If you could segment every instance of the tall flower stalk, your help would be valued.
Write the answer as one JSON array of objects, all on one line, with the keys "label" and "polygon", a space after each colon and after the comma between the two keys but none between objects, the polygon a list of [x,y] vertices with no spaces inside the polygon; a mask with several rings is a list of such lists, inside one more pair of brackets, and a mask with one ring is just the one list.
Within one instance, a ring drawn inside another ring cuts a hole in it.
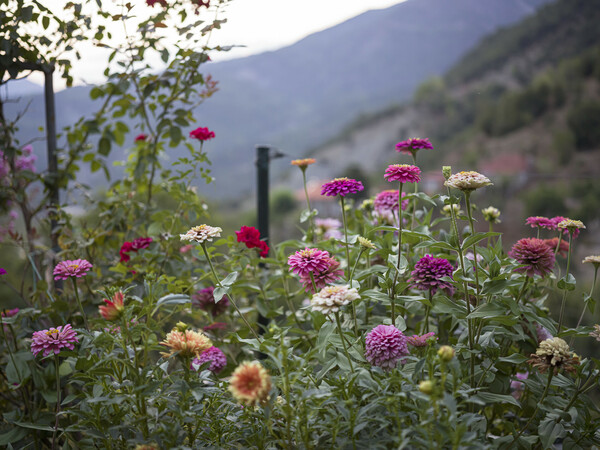
[{"label": "tall flower stalk", "polygon": [[[567,260],[567,264],[566,269],[565,276],[568,280],[569,274],[570,264],[572,249],[571,251],[573,237],[576,232],[579,233],[579,229],[586,227],[581,221],[566,219],[557,224],[559,229],[564,230],[568,230],[569,234],[569,246]],[[560,334],[563,322],[564,316],[564,310],[566,302],[567,290],[568,292],[567,286],[563,286],[563,293],[560,312],[558,325],[557,334]]]},{"label": "tall flower stalk", "polygon": [[313,217],[308,190],[307,187],[306,170],[309,165],[313,164],[317,161],[312,158],[307,158],[305,159],[301,159],[293,160],[290,164],[297,166],[301,170],[303,178],[303,184],[306,202],[307,202],[308,220],[308,225],[309,225],[306,237],[309,242],[314,241],[315,233]]},{"label": "tall flower stalk", "polygon": [[417,166],[401,164],[389,165],[385,172],[384,177],[389,182],[399,181],[398,196],[398,207],[399,211],[398,232],[398,244],[397,259],[393,284],[392,284],[390,297],[391,303],[391,312],[392,324],[395,324],[396,317],[395,304],[395,291],[400,271],[402,247],[402,229],[403,225],[402,202],[402,191],[404,183],[419,183],[421,170]]}]

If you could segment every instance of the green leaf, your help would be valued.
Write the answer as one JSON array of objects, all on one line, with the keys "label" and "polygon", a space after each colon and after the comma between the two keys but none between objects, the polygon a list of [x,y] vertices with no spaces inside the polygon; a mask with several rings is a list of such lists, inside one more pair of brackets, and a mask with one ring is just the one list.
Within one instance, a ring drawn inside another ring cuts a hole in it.
[{"label": "green leaf", "polygon": [[576,287],[576,280],[574,276],[570,273],[564,277],[557,283],[557,287],[562,290],[573,291]]},{"label": "green leaf", "polygon": [[473,399],[481,400],[485,403],[508,403],[516,406],[521,409],[520,403],[511,395],[498,394],[486,392],[480,392],[471,398]]},{"label": "green leaf", "polygon": [[503,307],[495,303],[486,303],[481,305],[471,312],[468,316],[469,319],[477,318],[481,318],[488,319],[506,315],[506,308]]},{"label": "green leaf", "polygon": [[318,213],[319,212],[315,209],[310,210],[306,209],[305,209],[301,212],[300,219],[300,223],[303,223],[310,219],[309,218],[317,215]]},{"label": "green leaf", "polygon": [[399,314],[396,318],[394,326],[399,330],[402,331],[406,330],[407,327],[404,318],[400,315]]},{"label": "green leaf", "polygon": [[554,417],[550,417],[543,420],[540,424],[538,428],[538,432],[541,440],[542,445],[544,449],[551,448],[553,447],[553,445],[557,438],[564,437],[565,433],[565,429],[562,423],[558,423]]},{"label": "green leaf", "polygon": [[104,156],[108,156],[110,152],[111,148],[111,145],[110,141],[107,137],[103,137],[99,140],[98,147],[98,153]]},{"label": "green leaf", "polygon": [[235,272],[230,273],[225,279],[221,281],[221,284],[224,286],[231,286],[236,280],[238,276],[238,272],[237,271],[233,271]]},{"label": "green leaf", "polygon": [[502,233],[494,232],[486,232],[484,233],[480,232],[472,235],[467,238],[463,241],[462,247],[464,248],[468,248],[473,246],[482,240],[483,240],[490,237],[498,236]]},{"label": "green leaf", "polygon": [[169,294],[159,299],[157,303],[157,307],[160,306],[178,304],[183,304],[190,303],[191,299],[189,295],[181,294]]},{"label": "green leaf", "polygon": [[230,289],[230,287],[226,286],[224,287],[218,287],[214,289],[213,295],[215,303],[218,303],[223,297],[224,296],[229,293]]},{"label": "green leaf", "polygon": [[15,427],[6,433],[0,434],[0,445],[5,446],[8,444],[16,442],[20,440],[30,433],[26,429],[20,428]]},{"label": "green leaf", "polygon": [[[50,426],[37,424],[33,423],[19,422],[12,422],[16,425],[20,427],[39,430],[53,432],[54,428]],[[61,428],[58,429],[61,430]]]},{"label": "green leaf", "polygon": [[525,356],[521,354],[516,353],[506,357],[500,357],[497,361],[505,362],[518,365],[528,360],[529,359]]}]

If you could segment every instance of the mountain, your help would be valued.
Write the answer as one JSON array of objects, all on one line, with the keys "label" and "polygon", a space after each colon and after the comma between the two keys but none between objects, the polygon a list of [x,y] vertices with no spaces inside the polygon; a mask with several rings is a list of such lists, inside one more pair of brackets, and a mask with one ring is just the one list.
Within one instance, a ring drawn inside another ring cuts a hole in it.
[{"label": "mountain", "polygon": [[[210,196],[235,196],[254,187],[254,146],[258,143],[266,143],[281,148],[290,159],[300,157],[310,148],[335,135],[343,125],[359,114],[372,112],[384,106],[408,99],[417,85],[428,77],[443,73],[483,37],[499,28],[516,22],[534,11],[548,0],[409,0],[390,8],[370,11],[329,29],[314,34],[286,48],[240,59],[208,64],[207,69],[219,83],[220,91],[197,109],[196,116],[199,125],[210,127],[218,137],[206,147],[213,164],[213,173],[217,181],[202,190]],[[59,128],[94,110],[88,96],[89,88],[77,88],[59,93],[56,98]],[[35,116],[22,125],[22,134],[30,137],[43,122],[42,108],[30,108]],[[110,159],[122,159],[122,152],[114,151]],[[33,99],[33,105],[41,105],[40,99]]]},{"label": "mountain", "polygon": [[[412,163],[411,158],[394,152],[394,144],[410,137],[429,137],[436,150],[419,152],[418,164],[423,171],[422,188],[431,192],[442,192],[441,164],[452,165],[455,172],[462,170],[478,170],[490,177],[496,186],[477,196],[483,202],[489,202],[506,212],[506,231],[521,229],[525,217],[532,215],[561,215],[579,218],[591,228],[600,228],[600,112],[600,4],[600,0],[562,0],[544,6],[534,15],[487,37],[449,69],[443,77],[434,77],[419,86],[410,102],[394,106],[357,118],[326,143],[312,149],[309,154],[318,160],[307,173],[315,182],[342,175],[346,166],[358,170],[378,188],[384,188],[383,169],[390,163]],[[295,173],[293,178],[298,188],[299,178]]]}]

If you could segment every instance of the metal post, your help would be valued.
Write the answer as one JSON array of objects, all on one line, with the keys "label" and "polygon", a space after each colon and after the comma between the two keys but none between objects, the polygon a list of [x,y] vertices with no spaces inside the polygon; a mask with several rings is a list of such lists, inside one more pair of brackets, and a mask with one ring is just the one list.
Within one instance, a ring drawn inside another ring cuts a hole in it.
[{"label": "metal post", "polygon": [[256,147],[257,155],[256,165],[257,167],[257,214],[258,228],[261,238],[266,240],[267,244],[269,243],[269,155],[270,147],[260,145]]},{"label": "metal post", "polygon": [[[49,215],[50,221],[50,235],[53,254],[53,260],[61,249],[58,243],[58,237],[56,232],[57,220],[57,210],[60,204],[58,176],[57,148],[55,99],[53,85],[53,80],[54,66],[50,65],[43,65],[42,69],[45,79],[45,87],[44,91],[45,103],[46,127],[47,147],[48,177],[48,184],[50,203],[50,211]],[[62,283],[56,281],[54,286],[58,289],[62,287]]]},{"label": "metal post", "polygon": [[[257,219],[260,236],[269,245],[269,155],[270,147],[259,144],[256,148],[257,160],[256,158],[257,176]],[[259,327],[259,334],[263,334],[269,322],[267,318],[263,316],[259,313],[257,320]],[[264,267],[264,263],[260,263],[260,267]]]}]

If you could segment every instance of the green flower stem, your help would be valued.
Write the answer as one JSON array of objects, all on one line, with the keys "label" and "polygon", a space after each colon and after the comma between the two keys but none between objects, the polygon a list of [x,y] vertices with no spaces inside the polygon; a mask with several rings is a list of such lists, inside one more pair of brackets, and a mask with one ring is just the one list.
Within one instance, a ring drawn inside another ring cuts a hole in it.
[{"label": "green flower stem", "polygon": [[[598,270],[600,266],[596,265],[595,264],[595,269],[593,281],[591,289],[589,295],[589,297],[591,297],[595,288],[595,286],[597,278]],[[586,309],[586,305],[584,305],[582,312],[576,326],[577,329],[579,327],[581,323]]]},{"label": "green flower stem", "polygon": [[519,438],[523,433],[529,426],[535,417],[549,390],[554,373],[553,367],[551,368],[548,373],[547,383],[540,399],[537,403],[536,408],[530,418],[526,424],[516,436],[512,442],[511,447]]},{"label": "green flower stem", "polygon": [[315,281],[313,272],[311,270],[310,275],[311,281],[314,293],[315,295],[318,291],[318,289]]},{"label": "green flower stem", "polygon": [[391,311],[392,325],[394,325],[396,320],[395,303],[395,290],[398,279],[401,258],[402,244],[402,220],[403,222],[402,205],[401,196],[403,188],[403,184],[404,183],[400,182],[398,192],[399,219],[398,226],[398,245],[397,262],[396,269],[394,276],[394,280],[392,286],[392,290],[390,298],[391,300]]},{"label": "green flower stem", "polygon": [[60,377],[59,366],[59,357],[56,353],[54,359],[56,382],[56,389],[57,399],[55,415],[55,423],[52,440],[52,448],[53,450],[57,448],[57,442],[56,442],[58,430],[59,422],[59,418],[61,399]]},{"label": "green flower stem", "polygon": [[350,273],[349,280],[349,284],[351,288],[352,286],[352,279],[359,261],[362,255],[365,250],[365,248],[361,247],[359,254],[356,260]]},{"label": "green flower stem", "polygon": [[[478,263],[477,258],[478,256],[476,248],[476,243],[472,247],[474,257],[473,262],[474,268],[474,272],[476,283],[476,306],[480,305],[479,304],[480,289],[478,273]],[[471,235],[475,235],[474,222],[472,216],[472,211],[471,207],[470,198],[471,193],[468,191],[464,192],[465,197],[467,213],[469,221],[470,227],[470,231]]]},{"label": "green flower stem", "polygon": [[526,290],[527,285],[528,287],[529,281],[532,279],[528,276],[526,276],[525,282],[524,282],[522,287],[517,296],[515,300],[516,303],[518,304]]},{"label": "green flower stem", "polygon": [[[431,305],[426,305],[425,317],[424,321],[425,321],[424,325],[425,329],[425,333],[429,333],[429,318]],[[432,299],[433,295],[431,289],[429,289],[429,296],[428,294],[429,303],[432,304]]]},{"label": "green flower stem", "polygon": [[[561,330],[564,317],[564,310],[566,302],[567,289],[563,289],[563,294],[558,324],[557,335],[559,335]],[[572,243],[573,231],[569,230],[569,245],[567,263],[565,277],[569,276],[570,263],[571,257],[571,249]]]},{"label": "green flower stem", "polygon": [[347,279],[351,288],[350,267],[350,260],[349,247],[348,238],[347,223],[345,209],[344,197],[340,195],[340,201],[342,212],[343,223],[344,229],[345,245],[347,265],[346,267],[347,273],[348,278]]},{"label": "green flower stem", "polygon": [[348,350],[344,335],[342,331],[340,319],[338,310],[337,312],[336,310],[335,315],[337,326],[338,331],[343,345],[344,351],[349,363],[350,367],[352,373],[354,373],[354,369],[351,360]]},{"label": "green flower stem", "polygon": [[[595,269],[593,281],[591,289],[588,297],[591,297],[594,291],[597,278],[598,270],[600,266],[596,265],[595,264]],[[586,311],[586,305],[585,302],[580,316],[576,326],[576,330],[580,326]],[[569,345],[572,346],[573,342],[575,336],[572,336],[571,340]]]},{"label": "green flower stem", "polygon": [[[232,293],[228,293],[228,297],[231,303],[238,314],[242,319],[257,341],[262,345],[262,341],[240,310],[239,309],[231,294]],[[223,287],[219,278],[215,270],[210,257],[206,248],[205,241],[201,245],[203,251],[208,262],[213,276],[215,280],[218,287]]]},{"label": "green flower stem", "polygon": [[[413,197],[412,207],[411,224],[410,229],[413,230],[414,228],[414,219],[416,211],[416,196]],[[412,152],[413,163],[416,167],[416,152],[414,152],[413,154]],[[417,194],[418,190],[417,187],[417,183],[413,183],[414,185],[414,194]],[[399,198],[400,206],[400,211],[401,209],[401,197]]]},{"label": "green flower stem", "polygon": [[314,229],[312,211],[308,192],[307,187],[306,172],[306,168],[302,168],[303,184],[307,206],[309,213],[309,227],[307,235],[307,240],[314,242],[315,235],[315,231]]},{"label": "green flower stem", "polygon": [[[15,361],[13,353],[10,347],[9,343],[4,327],[5,326],[2,319],[2,316],[0,316],[0,330],[1,328],[3,338],[6,343],[6,347],[8,351],[11,361],[19,379],[19,385],[23,381],[18,367]],[[16,344],[15,345],[15,352],[18,350]],[[13,334],[14,337],[14,331],[12,334]]]},{"label": "green flower stem", "polygon": [[88,331],[90,329],[89,328],[86,315],[83,308],[79,295],[75,277],[71,277],[71,281],[72,281],[74,287],[75,295],[78,306],[83,318],[85,327]]},{"label": "green flower stem", "polygon": [[[462,249],[456,218],[456,214],[453,207],[452,202],[450,210],[451,214],[451,220],[457,240],[457,251],[459,255],[459,260],[463,276],[464,279],[465,275],[465,268]],[[471,386],[473,386],[475,381],[474,376],[475,368],[474,355],[472,351],[474,347],[472,324],[470,319],[467,320],[469,348],[471,351],[470,359],[471,379]],[[465,300],[468,314],[470,314],[471,310],[468,289],[468,284],[466,280],[463,280],[463,285],[465,296]],[[447,188],[448,197],[451,198],[450,188]]]}]

